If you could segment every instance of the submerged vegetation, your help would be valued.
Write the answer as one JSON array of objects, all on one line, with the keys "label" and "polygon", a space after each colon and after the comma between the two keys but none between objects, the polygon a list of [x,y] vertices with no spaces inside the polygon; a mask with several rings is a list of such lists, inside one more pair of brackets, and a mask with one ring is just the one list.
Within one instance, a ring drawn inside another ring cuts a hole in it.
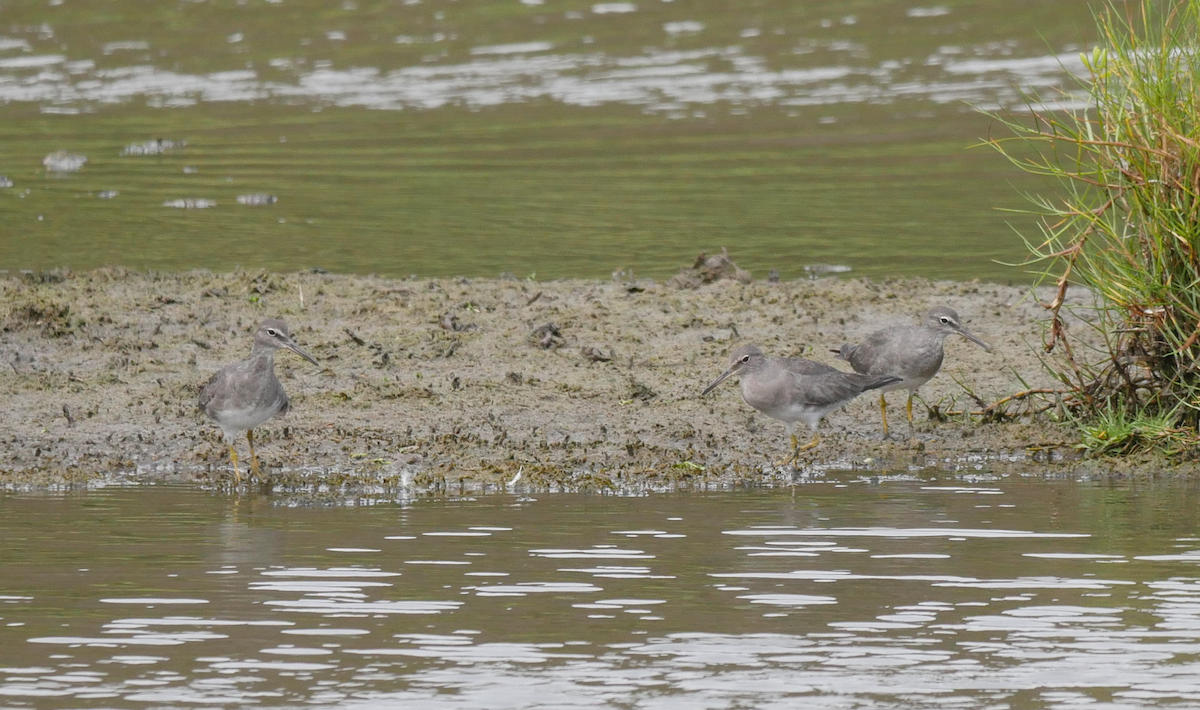
[{"label": "submerged vegetation", "polygon": [[[1055,284],[1054,298],[1044,305],[1050,316],[1044,339],[1047,365],[1064,388],[1054,393],[1080,427],[1082,448],[1098,453],[1125,453],[1148,447],[1182,454],[1200,448],[1197,424],[1200,420],[1200,154],[1200,0],[1139,1],[1107,5],[1097,16],[1101,44],[1083,56],[1085,97],[1065,95],[1058,102],[1030,96],[1028,116],[997,116],[1016,136],[988,142],[1025,171],[1056,178],[1062,189],[1055,197],[1033,197],[1033,212],[1040,216],[1040,235],[1025,240],[1042,282]],[[1072,329],[1096,328],[1100,348],[1087,348]],[[1091,295],[1086,304],[1067,296],[1074,286]]]}]

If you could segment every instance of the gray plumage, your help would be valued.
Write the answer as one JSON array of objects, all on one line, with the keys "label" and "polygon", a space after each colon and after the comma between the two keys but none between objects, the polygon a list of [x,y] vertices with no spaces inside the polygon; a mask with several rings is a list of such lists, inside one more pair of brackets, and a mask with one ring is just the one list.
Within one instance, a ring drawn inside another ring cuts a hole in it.
[{"label": "gray plumage", "polygon": [[[787,461],[794,460],[796,453],[816,445],[819,441],[817,430],[821,420],[829,413],[842,407],[861,393],[896,383],[901,378],[891,375],[867,375],[845,372],[829,366],[802,358],[767,358],[757,346],[743,344],[729,355],[729,367],[703,391],[702,396],[708,394],[730,376],[737,375],[744,402],[768,416],[786,423],[793,438],[793,454]],[[798,422],[804,422],[813,433],[813,441],[801,448],[796,445],[794,426]]]},{"label": "gray plumage", "polygon": [[962,325],[958,314],[947,306],[938,306],[928,312],[922,325],[917,326],[909,325],[892,326],[876,331],[858,345],[844,344],[835,352],[842,359],[847,361],[856,372],[867,375],[894,375],[900,378],[898,382],[881,388],[881,409],[886,437],[887,429],[885,404],[883,393],[906,388],[909,392],[907,408],[911,425],[911,400],[915,391],[938,373],[944,359],[944,343],[947,337],[956,334],[961,335],[988,351],[991,347]]},{"label": "gray plumage", "polygon": [[234,443],[238,434],[245,430],[250,445],[252,472],[257,472],[258,466],[253,444],[252,429],[277,415],[286,414],[290,405],[285,390],[274,373],[274,354],[279,349],[287,347],[315,365],[317,361],[293,341],[285,323],[278,319],[268,319],[260,324],[255,334],[251,355],[248,359],[225,366],[216,372],[200,392],[199,406],[209,418],[220,426],[228,443],[236,477],[240,480]]}]

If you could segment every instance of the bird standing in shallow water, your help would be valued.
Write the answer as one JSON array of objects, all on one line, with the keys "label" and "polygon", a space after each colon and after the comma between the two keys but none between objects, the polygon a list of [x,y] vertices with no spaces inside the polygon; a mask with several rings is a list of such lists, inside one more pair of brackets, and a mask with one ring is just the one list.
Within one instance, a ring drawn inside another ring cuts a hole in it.
[{"label": "bird standing in shallow water", "polygon": [[[703,391],[701,397],[708,394],[730,376],[738,375],[743,398],[746,403],[770,417],[785,422],[791,435],[792,453],[776,465],[791,464],[801,452],[819,445],[817,429],[823,417],[844,405],[863,392],[898,382],[901,378],[891,375],[873,376],[844,372],[823,364],[801,358],[767,358],[757,346],[743,344],[729,355],[729,367]],[[801,447],[794,430],[796,422],[804,422],[812,431],[813,439]]]},{"label": "bird standing in shallow water", "polygon": [[938,373],[944,358],[944,342],[950,335],[959,334],[990,352],[992,348],[962,325],[958,314],[949,307],[939,306],[930,310],[921,326],[904,325],[888,327],[875,332],[858,345],[843,344],[835,353],[850,364],[856,372],[869,375],[896,375],[901,381],[880,388],[880,408],[884,437],[889,437],[885,393],[900,389],[909,390],[906,408],[911,434],[913,430],[912,401],[916,390]]},{"label": "bird standing in shallow water", "polygon": [[274,371],[274,354],[277,349],[288,348],[317,366],[317,360],[298,346],[291,337],[285,323],[278,319],[268,319],[260,324],[255,334],[252,352],[248,359],[228,365],[217,371],[200,392],[199,405],[208,417],[220,426],[228,444],[237,484],[241,483],[235,441],[238,433],[245,430],[250,449],[252,476],[260,472],[254,448],[252,429],[278,414],[286,414],[289,409],[289,400]]}]

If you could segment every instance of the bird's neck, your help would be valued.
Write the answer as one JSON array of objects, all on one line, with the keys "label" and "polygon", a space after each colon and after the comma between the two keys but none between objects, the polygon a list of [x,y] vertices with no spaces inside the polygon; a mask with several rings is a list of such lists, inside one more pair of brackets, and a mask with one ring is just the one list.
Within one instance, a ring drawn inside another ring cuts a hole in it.
[{"label": "bird's neck", "polygon": [[252,349],[251,355],[249,361],[257,368],[261,367],[273,370],[275,349],[268,347],[255,344]]}]

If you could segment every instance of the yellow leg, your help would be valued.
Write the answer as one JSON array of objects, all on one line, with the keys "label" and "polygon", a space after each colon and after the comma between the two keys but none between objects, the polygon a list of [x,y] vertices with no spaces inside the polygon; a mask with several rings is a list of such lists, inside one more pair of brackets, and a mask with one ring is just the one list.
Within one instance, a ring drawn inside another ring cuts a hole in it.
[{"label": "yellow leg", "polygon": [[234,446],[232,443],[228,445],[235,476],[236,486],[240,487],[241,481],[240,472],[238,466],[238,456]]},{"label": "yellow leg", "polygon": [[907,403],[907,412],[909,424],[910,438],[911,441],[915,442],[916,438],[912,407],[913,399],[915,395],[915,391],[910,391]]},{"label": "yellow leg", "polygon": [[889,430],[887,418],[885,395],[881,393],[879,397],[879,402],[884,438],[887,439],[889,435]]},{"label": "yellow leg", "polygon": [[820,442],[818,433],[814,431],[812,440],[808,443],[801,446],[797,438],[793,432],[791,439],[792,449],[789,455],[774,465],[779,466],[785,466],[794,463],[798,457],[799,453],[816,447]]},{"label": "yellow leg", "polygon": [[251,477],[258,476],[262,477],[254,447],[254,442],[252,434],[252,430],[247,430],[247,437],[249,444],[251,459]]},{"label": "yellow leg", "polygon": [[912,410],[913,397],[915,392],[910,390],[906,406],[910,435],[910,439],[915,440],[915,431]]},{"label": "yellow leg", "polygon": [[775,463],[776,466],[785,466],[795,462],[799,448],[798,440],[794,433],[791,436],[791,453],[786,457]]}]

